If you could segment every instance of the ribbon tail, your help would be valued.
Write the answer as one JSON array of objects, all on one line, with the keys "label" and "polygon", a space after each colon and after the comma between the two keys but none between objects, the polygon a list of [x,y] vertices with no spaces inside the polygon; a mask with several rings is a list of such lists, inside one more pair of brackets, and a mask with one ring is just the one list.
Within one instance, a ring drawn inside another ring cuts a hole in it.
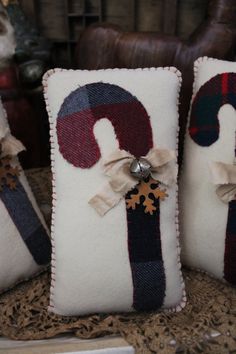
[{"label": "ribbon tail", "polygon": [[212,176],[213,183],[216,185],[235,184],[236,184],[236,165],[234,164],[227,164],[220,162],[211,162],[210,164],[210,168]]},{"label": "ribbon tail", "polygon": [[161,166],[165,165],[170,162],[176,159],[176,156],[175,151],[167,149],[163,149],[153,148],[148,153],[145,158],[147,159],[152,166],[153,168],[157,168]]},{"label": "ribbon tail", "polygon": [[[10,134],[9,128],[3,124],[4,126],[0,126],[0,142],[5,137]],[[6,121],[4,119],[4,122],[3,123]]]},{"label": "ribbon tail", "polygon": [[118,204],[123,197],[122,195],[113,191],[109,183],[105,185],[101,191],[89,200],[89,204],[93,207],[100,216],[104,216],[107,212]]},{"label": "ribbon tail", "polygon": [[1,156],[4,157],[9,155],[10,156],[15,156],[22,151],[26,149],[25,148],[23,144],[20,141],[10,134],[3,138],[1,142],[2,148],[2,152]]},{"label": "ribbon tail", "polygon": [[236,198],[236,185],[232,184],[224,184],[226,185],[221,185],[216,188],[216,193],[218,197],[219,197],[221,201],[227,204],[228,203]]},{"label": "ribbon tail", "polygon": [[228,203],[236,198],[236,165],[234,164],[228,164],[220,162],[211,162],[210,164],[210,168],[212,176],[212,180],[213,182],[216,186],[216,193],[222,202],[227,203]]},{"label": "ribbon tail", "polygon": [[120,150],[116,151],[110,155],[108,160],[106,160],[103,162],[104,172],[107,176],[115,175],[124,165],[130,162],[134,157],[129,153],[123,150]]},{"label": "ribbon tail", "polygon": [[160,167],[156,170],[152,170],[152,177],[156,180],[162,183],[167,186],[174,184],[177,180],[178,168],[175,162],[173,161],[170,162]]},{"label": "ribbon tail", "polygon": [[145,158],[148,160],[152,167],[151,170],[152,177],[156,180],[164,184],[165,185],[171,185],[176,182],[177,178],[178,170],[176,162],[176,156],[175,151],[167,149],[162,149],[154,148],[149,151]]}]

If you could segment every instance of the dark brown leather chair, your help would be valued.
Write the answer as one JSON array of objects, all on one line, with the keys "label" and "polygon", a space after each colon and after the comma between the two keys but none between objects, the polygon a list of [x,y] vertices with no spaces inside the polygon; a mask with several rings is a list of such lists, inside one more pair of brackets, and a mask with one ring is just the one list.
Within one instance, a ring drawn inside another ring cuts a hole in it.
[{"label": "dark brown leather chair", "polygon": [[117,26],[108,24],[100,24],[89,27],[82,34],[78,42],[76,53],[76,62],[77,68],[84,69],[121,68],[155,67],[162,66],[175,66],[182,72],[183,78],[183,84],[181,92],[180,117],[180,156],[182,153],[183,141],[186,125],[186,121],[192,92],[193,72],[193,63],[199,56],[208,56],[223,59],[234,60],[234,55],[236,32],[236,0],[209,0],[208,10],[206,18],[203,22],[187,40],[182,40],[177,37],[157,34],[156,33],[124,32]]}]

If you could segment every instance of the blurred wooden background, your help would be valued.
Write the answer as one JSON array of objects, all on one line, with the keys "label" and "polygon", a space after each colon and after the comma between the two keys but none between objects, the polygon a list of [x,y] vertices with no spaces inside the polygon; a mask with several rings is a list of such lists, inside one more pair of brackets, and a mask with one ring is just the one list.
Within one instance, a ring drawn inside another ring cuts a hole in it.
[{"label": "blurred wooden background", "polygon": [[208,0],[20,0],[24,10],[32,20],[38,27],[42,34],[51,40],[53,44],[53,51],[54,55],[57,60],[58,65],[65,67],[73,66],[73,58],[75,45],[81,30],[91,24],[102,21],[119,25],[123,29],[129,31],[149,31],[177,35],[183,38],[187,38],[198,26],[205,17]]}]

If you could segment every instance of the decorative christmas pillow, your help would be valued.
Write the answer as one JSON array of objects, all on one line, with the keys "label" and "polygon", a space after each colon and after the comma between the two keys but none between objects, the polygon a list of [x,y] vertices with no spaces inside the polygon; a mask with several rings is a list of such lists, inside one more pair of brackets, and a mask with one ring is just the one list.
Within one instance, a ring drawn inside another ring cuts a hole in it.
[{"label": "decorative christmas pillow", "polygon": [[44,76],[45,97],[50,119],[52,164],[54,178],[52,235],[53,247],[51,301],[50,308],[53,312],[65,315],[83,314],[97,312],[132,311],[137,310],[148,311],[162,308],[174,308],[180,310],[185,301],[184,288],[179,261],[177,195],[176,177],[177,173],[176,155],[177,149],[178,117],[177,106],[181,77],[175,68],[160,69],[79,71],[55,69],[50,71]]},{"label": "decorative christmas pillow", "polygon": [[11,135],[6,118],[6,114],[0,100],[0,223],[1,227],[0,236],[0,293],[18,282],[28,278],[40,271],[41,268],[50,262],[51,248],[48,231],[42,216],[37,206],[27,181],[17,158],[17,154],[24,149],[23,145]]},{"label": "decorative christmas pillow", "polygon": [[236,161],[235,156],[236,110],[236,63],[217,60],[204,57],[199,59],[195,63],[195,79],[193,92],[192,107],[190,111],[189,124],[186,135],[184,160],[181,181],[180,205],[181,217],[182,252],[183,262],[187,265],[207,271],[219,279],[225,279],[236,286]]}]

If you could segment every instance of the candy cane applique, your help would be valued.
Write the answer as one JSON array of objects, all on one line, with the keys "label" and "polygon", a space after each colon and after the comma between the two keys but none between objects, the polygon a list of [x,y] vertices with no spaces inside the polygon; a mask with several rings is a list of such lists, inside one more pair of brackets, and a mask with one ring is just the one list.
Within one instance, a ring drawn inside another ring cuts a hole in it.
[{"label": "candy cane applique", "polygon": [[[152,131],[149,117],[143,105],[131,93],[116,85],[100,82],[85,85],[75,90],[66,97],[60,109],[57,119],[57,135],[60,153],[71,164],[79,168],[85,169],[92,168],[94,164],[98,162],[101,156],[100,149],[95,138],[93,130],[95,123],[104,117],[110,121],[114,128],[115,133],[119,143],[119,149],[127,151],[137,158],[144,156],[153,148]],[[160,223],[160,200],[156,198],[153,202],[154,207],[153,213],[144,213],[144,205],[139,205],[135,208],[128,208],[126,212],[127,218],[128,248],[133,284],[133,306],[135,310],[155,310],[163,305],[166,287],[166,283],[161,244]],[[127,201],[132,197],[129,192],[126,196]]]}]

